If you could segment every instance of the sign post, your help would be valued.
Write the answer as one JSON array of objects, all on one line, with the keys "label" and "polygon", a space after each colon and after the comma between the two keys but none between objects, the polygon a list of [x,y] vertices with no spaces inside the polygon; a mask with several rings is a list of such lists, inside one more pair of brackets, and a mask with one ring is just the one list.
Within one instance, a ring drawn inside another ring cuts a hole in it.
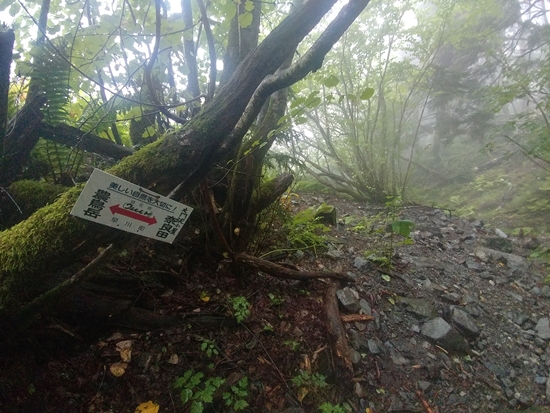
[{"label": "sign post", "polygon": [[168,198],[150,191],[95,168],[71,212],[75,216],[121,230],[165,242],[172,243],[191,213],[193,208],[174,201]]}]

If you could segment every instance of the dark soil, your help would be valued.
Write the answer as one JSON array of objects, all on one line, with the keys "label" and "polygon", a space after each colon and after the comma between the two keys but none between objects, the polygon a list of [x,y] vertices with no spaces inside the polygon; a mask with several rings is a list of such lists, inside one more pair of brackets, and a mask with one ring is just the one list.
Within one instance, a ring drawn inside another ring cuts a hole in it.
[{"label": "dark soil", "polygon": [[[318,412],[324,402],[326,412],[497,412],[528,407],[542,413],[550,403],[550,347],[545,322],[550,313],[550,287],[544,285],[545,266],[525,259],[541,240],[522,238],[503,241],[480,222],[451,217],[448,212],[416,206],[387,211],[336,198],[303,194],[292,202],[294,212],[326,202],[337,207],[339,223],[325,233],[325,247],[300,252],[285,244],[285,234],[280,225],[274,227],[271,250],[288,250],[282,262],[301,269],[338,271],[354,275],[357,281],[349,286],[359,308],[341,305],[341,316],[355,314],[362,317],[344,323],[349,347],[347,358],[353,361],[353,377],[343,383],[338,378],[328,337],[324,297],[332,281],[321,279],[305,282],[282,280],[260,273],[242,274],[226,263],[181,243],[170,246],[145,241],[113,262],[55,312],[41,318],[34,328],[3,344],[0,365],[0,412],[135,412],[140,404],[150,401],[159,406],[158,412],[191,412],[191,403],[183,404],[174,383],[188,371],[204,374],[190,394],[196,397],[209,377],[226,379],[211,399],[203,397],[205,412],[232,412],[222,398],[246,376],[245,393],[235,398],[247,401],[246,412]],[[454,343],[427,337],[424,326],[438,316],[447,321],[457,333]],[[397,218],[416,222],[410,246],[401,235],[392,234],[387,224]],[[462,310],[474,325],[460,326],[457,309]],[[155,412],[142,405],[142,412]],[[434,314],[422,312],[432,307]]]}]

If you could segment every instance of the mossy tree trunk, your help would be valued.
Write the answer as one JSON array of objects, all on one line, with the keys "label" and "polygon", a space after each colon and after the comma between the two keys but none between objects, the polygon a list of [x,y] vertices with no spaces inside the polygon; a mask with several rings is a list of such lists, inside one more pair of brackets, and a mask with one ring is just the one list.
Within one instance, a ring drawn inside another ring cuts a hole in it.
[{"label": "mossy tree trunk", "polygon": [[[213,165],[239,146],[245,133],[252,124],[261,107],[272,93],[289,86],[321,66],[324,56],[366,6],[369,0],[351,0],[306,53],[287,70],[274,74],[293,53],[296,47],[330,9],[337,0],[318,0],[307,2],[292,13],[264,39],[260,45],[251,51],[238,67],[234,74],[197,116],[187,123],[183,129],[145,147],[133,155],[126,158],[107,172],[162,194],[172,193],[177,197],[194,188],[206,175]],[[73,188],[64,194],[54,203],[38,211],[25,221],[0,234],[0,311],[6,312],[15,309],[19,305],[34,298],[26,287],[46,277],[45,269],[51,270],[72,260],[101,243],[105,246],[118,238],[123,242],[128,236],[108,228],[99,228],[97,224],[88,223],[68,215],[82,188]]]}]

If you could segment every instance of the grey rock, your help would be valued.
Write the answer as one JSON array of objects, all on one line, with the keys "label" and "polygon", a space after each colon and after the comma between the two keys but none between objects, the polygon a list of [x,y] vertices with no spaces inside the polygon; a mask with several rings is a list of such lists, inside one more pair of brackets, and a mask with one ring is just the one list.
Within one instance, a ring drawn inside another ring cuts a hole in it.
[{"label": "grey rock", "polygon": [[357,331],[353,329],[348,330],[349,342],[352,348],[358,351],[364,351],[368,349],[368,341],[366,337]]},{"label": "grey rock", "polygon": [[361,271],[371,270],[375,268],[374,267],[373,263],[361,257],[356,257],[354,260],[354,264],[353,264],[355,268]]},{"label": "grey rock", "polygon": [[377,354],[384,353],[384,350],[383,345],[378,339],[374,338],[375,339],[368,339],[367,345],[369,350],[371,354]]},{"label": "grey rock", "polygon": [[547,380],[547,377],[537,375],[534,380],[536,384],[542,385],[546,384]]},{"label": "grey rock", "polygon": [[514,318],[514,321],[517,325],[521,326],[528,320],[528,316],[522,313],[518,313]]},{"label": "grey rock", "polygon": [[345,253],[343,251],[335,249],[333,249],[327,252],[327,256],[328,256],[334,259],[341,259],[345,257]]},{"label": "grey rock", "polygon": [[353,313],[358,313],[361,308],[354,292],[351,288],[347,287],[343,289],[337,290],[336,295],[342,305],[348,312]]},{"label": "grey rock", "polygon": [[461,302],[461,298],[459,294],[455,293],[446,293],[441,295],[441,298],[445,300],[454,304],[458,304]]},{"label": "grey rock", "polygon": [[418,268],[431,268],[439,270],[446,270],[446,264],[438,260],[429,258],[421,257],[408,257],[408,261],[414,264]]},{"label": "grey rock", "polygon": [[436,317],[423,325],[421,329],[421,333],[448,351],[460,354],[468,354],[470,351],[469,345],[457,330],[456,330],[443,319],[440,317]]},{"label": "grey rock", "polygon": [[480,278],[487,280],[492,280],[494,279],[494,275],[489,272],[485,271],[480,274]]},{"label": "grey rock", "polygon": [[461,309],[455,307],[452,309],[451,320],[453,325],[466,337],[470,339],[476,339],[480,334],[480,330],[474,319],[467,313]]},{"label": "grey rock", "polygon": [[421,329],[421,333],[425,336],[432,340],[436,341],[440,340],[446,336],[452,329],[451,325],[446,322],[445,320],[440,317],[436,317],[423,325]]},{"label": "grey rock", "polygon": [[550,298],[550,286],[548,285],[544,285],[541,290],[541,292],[542,296],[546,298]]},{"label": "grey rock", "polygon": [[418,383],[418,388],[423,391],[425,391],[432,385],[431,383],[427,381],[419,380]]},{"label": "grey rock", "polygon": [[364,299],[360,299],[359,304],[361,308],[361,312],[366,315],[372,315],[372,310],[370,306],[366,300]]},{"label": "grey rock", "polygon": [[361,360],[361,354],[357,351],[355,349],[351,348],[350,351],[350,357],[353,364],[358,364]]},{"label": "grey rock", "polygon": [[356,282],[361,278],[360,275],[354,273],[350,271],[349,270],[346,274],[351,277],[354,281],[355,282]]},{"label": "grey rock", "polygon": [[476,272],[481,272],[483,268],[481,264],[478,262],[472,259],[469,259],[464,262],[465,267],[471,270],[478,271]]},{"label": "grey rock", "polygon": [[408,364],[408,360],[394,348],[390,348],[390,357],[392,361],[395,365],[403,365]]},{"label": "grey rock", "polygon": [[535,295],[536,296],[541,296],[542,293],[541,292],[540,288],[539,288],[535,286],[536,287],[534,287],[530,290],[531,294]]},{"label": "grey rock", "polygon": [[421,319],[430,319],[436,317],[438,314],[436,308],[432,304],[425,300],[418,299],[405,297],[397,297],[397,302],[404,306],[405,306],[405,310],[411,313],[417,317]]},{"label": "grey rock", "polygon": [[498,378],[503,378],[508,376],[506,369],[501,366],[494,363],[488,361],[483,363],[485,367],[495,374]]},{"label": "grey rock", "polygon": [[500,251],[506,253],[511,253],[513,250],[512,242],[511,240],[500,237],[486,237],[485,240],[487,248]]},{"label": "grey rock", "polygon": [[508,235],[506,234],[501,230],[497,228],[495,230],[495,234],[499,237],[505,239],[509,238],[508,237]]},{"label": "grey rock", "polygon": [[504,262],[508,268],[513,269],[523,270],[527,270],[529,265],[526,259],[520,256],[514,254],[510,254],[488,248],[480,247],[479,250],[483,251],[490,260]]},{"label": "grey rock", "polygon": [[550,319],[546,317],[538,320],[537,325],[536,323],[535,329],[536,333],[541,339],[546,340],[550,339]]}]

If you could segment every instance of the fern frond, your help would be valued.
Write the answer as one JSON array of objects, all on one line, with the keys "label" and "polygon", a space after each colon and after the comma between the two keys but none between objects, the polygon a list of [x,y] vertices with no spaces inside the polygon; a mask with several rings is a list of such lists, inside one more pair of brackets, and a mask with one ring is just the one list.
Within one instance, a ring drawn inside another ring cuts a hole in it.
[{"label": "fern frond", "polygon": [[44,93],[47,99],[46,103],[42,109],[46,123],[53,125],[66,121],[68,117],[68,112],[66,107],[70,97],[71,90],[69,84],[69,80],[71,67],[68,61],[60,55],[67,48],[61,44],[54,47],[47,43],[36,48],[31,53],[33,60],[30,66],[30,70],[31,82],[39,93]]}]

